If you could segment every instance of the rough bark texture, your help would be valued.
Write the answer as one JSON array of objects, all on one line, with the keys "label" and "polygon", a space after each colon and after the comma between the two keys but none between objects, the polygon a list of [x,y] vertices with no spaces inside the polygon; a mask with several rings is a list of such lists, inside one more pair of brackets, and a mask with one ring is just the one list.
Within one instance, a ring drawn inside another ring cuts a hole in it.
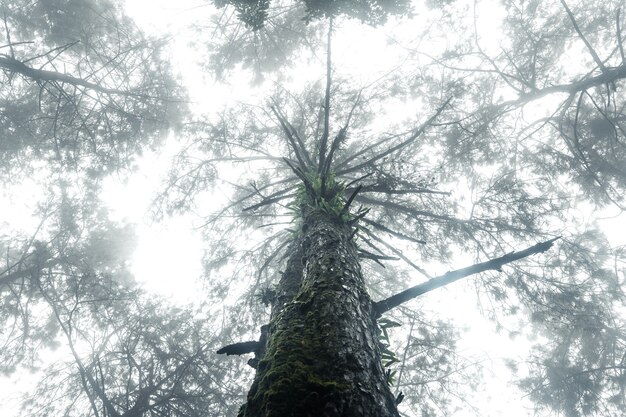
[{"label": "rough bark texture", "polygon": [[[334,215],[318,210],[308,210],[303,214],[301,267],[303,271],[301,283],[292,299],[278,305],[269,327],[267,347],[258,365],[255,380],[249,392],[246,404],[241,408],[240,416],[249,417],[325,416],[330,417],[399,417],[398,413],[382,367],[372,302],[366,290],[358,261],[357,247],[351,239],[352,229]],[[297,260],[291,258],[292,266],[297,265]]]},{"label": "rough bark texture", "polygon": [[293,243],[289,246],[290,255],[287,261],[285,269],[281,274],[280,280],[276,289],[276,295],[272,307],[271,319],[275,318],[277,314],[281,312],[284,305],[292,300],[298,292],[302,283],[303,271],[303,254],[302,241],[296,238]]}]

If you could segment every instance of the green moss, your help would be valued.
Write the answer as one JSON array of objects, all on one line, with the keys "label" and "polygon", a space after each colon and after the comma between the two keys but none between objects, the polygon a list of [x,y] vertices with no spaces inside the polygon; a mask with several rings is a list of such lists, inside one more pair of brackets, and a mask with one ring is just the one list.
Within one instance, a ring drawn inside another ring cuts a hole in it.
[{"label": "green moss", "polygon": [[[333,399],[345,396],[349,389],[346,383],[339,380],[327,366],[329,362],[323,357],[327,341],[323,330],[313,328],[310,323],[315,323],[314,313],[303,308],[303,301],[293,303],[286,308],[277,320],[283,323],[290,323],[289,327],[275,330],[265,355],[260,361],[257,368],[260,378],[250,397],[244,411],[240,416],[260,416],[275,417],[317,415],[322,415],[324,405]],[[297,298],[301,300],[309,298],[302,292]]]},{"label": "green moss", "polygon": [[345,182],[337,180],[332,172],[327,175],[324,180],[315,172],[308,172],[306,177],[312,189],[307,189],[304,184],[300,184],[297,191],[295,200],[291,207],[298,212],[302,206],[308,206],[312,208],[316,208],[338,217],[345,221],[349,220],[349,214],[343,211],[345,203],[344,197],[346,186]]},{"label": "green moss", "polygon": [[[301,214],[304,223],[302,227],[302,249],[309,257],[305,276],[296,295],[277,312],[270,325],[269,343],[257,367],[257,375],[248,395],[247,403],[240,413],[240,417],[293,417],[322,416],[334,407],[344,416],[350,405],[360,403],[357,398],[380,390],[380,379],[362,379],[360,373],[369,372],[371,368],[363,369],[364,359],[355,353],[355,345],[349,345],[350,332],[358,333],[360,329],[347,327],[342,320],[352,317],[359,318],[358,309],[337,308],[339,301],[359,302],[346,293],[346,288],[367,295],[362,281],[356,279],[358,266],[356,254],[349,241],[351,226],[339,222],[340,218],[319,207],[311,209],[306,205],[313,204],[302,187]],[[343,212],[345,187],[341,190],[330,203],[338,205],[332,210]],[[329,186],[336,187],[336,183],[330,182]]]}]

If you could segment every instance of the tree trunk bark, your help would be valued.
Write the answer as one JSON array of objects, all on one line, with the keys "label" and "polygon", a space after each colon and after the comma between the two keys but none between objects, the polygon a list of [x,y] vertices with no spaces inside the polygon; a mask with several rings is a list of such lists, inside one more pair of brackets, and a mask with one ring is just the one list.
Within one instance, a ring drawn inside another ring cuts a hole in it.
[{"label": "tree trunk bark", "polygon": [[298,282],[298,278],[282,279],[276,293],[285,296],[292,293],[290,301],[280,300],[275,306],[269,328],[266,348],[258,364],[256,376],[247,398],[239,413],[240,417],[298,417],[302,416],[339,417],[399,417],[394,398],[389,388],[381,360],[378,333],[372,303],[364,283],[351,226],[339,220],[337,215],[316,209],[304,210],[300,240],[301,244],[288,263],[292,274],[294,266],[302,268],[302,275],[297,292],[284,288],[280,284]]}]

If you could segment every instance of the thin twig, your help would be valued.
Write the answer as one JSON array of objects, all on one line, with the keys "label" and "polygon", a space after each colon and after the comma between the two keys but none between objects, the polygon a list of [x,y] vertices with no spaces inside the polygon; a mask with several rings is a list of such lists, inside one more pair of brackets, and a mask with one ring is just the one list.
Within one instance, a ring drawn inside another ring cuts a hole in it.
[{"label": "thin twig", "polygon": [[0,67],[13,73],[17,73],[38,82],[55,82],[66,83],[78,87],[84,87],[105,94],[144,98],[157,98],[152,96],[123,90],[104,87],[77,77],[58,72],[32,68],[26,65],[22,62],[9,56],[4,56],[0,55]]},{"label": "thin twig", "polygon": [[262,201],[251,206],[246,207],[242,209],[243,212],[255,210],[266,205],[272,204],[281,201],[285,199],[290,198],[296,197],[297,193],[292,193],[290,194],[282,195],[274,197],[269,197],[263,198],[263,200]]},{"label": "thin twig", "polygon": [[354,111],[359,103],[361,98],[362,90],[361,89],[347,117],[346,122],[339,132],[336,136],[332,143],[327,157],[325,161],[325,165],[323,171],[324,176],[328,174],[330,170],[332,163],[333,156],[336,151],[345,139],[347,135],[347,131],[351,121]]},{"label": "thin twig", "polygon": [[331,46],[333,22],[332,18],[330,18],[327,40],[327,63],[326,86],[324,108],[324,128],[320,142],[319,155],[319,160],[318,173],[322,174],[323,167],[325,166],[326,151],[329,134],[330,103],[331,83],[331,72],[332,68],[331,63]]},{"label": "thin twig", "polygon": [[592,46],[586,38],[580,29],[572,12],[564,0],[559,0],[565,9],[570,19],[575,30],[588,49],[594,60],[602,72],[606,72],[606,68]]},{"label": "thin twig", "polygon": [[306,189],[310,196],[314,196],[315,195],[313,187],[311,183],[304,173],[299,167],[295,167],[287,158],[282,158],[285,162],[292,170],[302,181],[304,184]]},{"label": "thin twig", "polygon": [[363,249],[359,249],[359,253],[361,257],[373,260],[400,260],[400,258],[386,255],[378,255]]},{"label": "thin twig", "polygon": [[400,238],[400,239],[410,241],[414,243],[423,244],[427,243],[423,240],[417,239],[399,232],[393,230],[377,222],[368,219],[364,219],[364,222],[368,224],[393,236]]},{"label": "thin twig", "polygon": [[371,208],[367,208],[357,213],[357,214],[354,218],[349,221],[348,222],[349,225],[354,225],[366,215],[369,213],[370,209]]},{"label": "thin twig", "polygon": [[430,126],[434,121],[443,111],[451,101],[452,97],[449,97],[436,111],[429,119],[416,129],[412,133],[409,138],[383,152],[378,154],[366,161],[355,166],[347,168],[337,173],[338,175],[342,175],[346,173],[353,172],[372,164],[372,163],[385,157],[390,154],[403,148],[410,144],[422,134],[426,128]]},{"label": "thin twig", "polygon": [[287,138],[301,167],[305,169],[308,168],[300,152],[298,145],[295,140],[287,124],[280,113],[276,109],[274,106],[270,106],[272,111],[277,118]]},{"label": "thin twig", "polygon": [[77,40],[70,43],[56,47],[44,53],[34,56],[23,61],[23,63],[26,63],[34,60],[48,55],[56,51],[58,51],[58,53],[52,58],[48,59],[48,63],[52,62],[57,57],[66,50],[80,42]]},{"label": "thin twig", "polygon": [[289,128],[289,133],[290,131],[292,136],[299,145],[300,151],[304,157],[305,161],[307,162],[307,166],[313,167],[313,163],[305,144],[298,133],[298,132],[294,127],[289,121],[288,119],[282,112],[275,102],[274,106],[287,127]]},{"label": "thin twig", "polygon": [[616,34],[620,53],[622,60],[622,64],[626,64],[626,58],[624,52],[623,45],[621,37],[621,32],[620,19],[621,7],[617,9],[616,20]]},{"label": "thin twig", "polygon": [[368,229],[361,227],[360,230],[362,230],[369,236],[373,239],[380,243],[395,254],[402,260],[428,279],[433,277],[423,269],[418,266],[407,257],[399,250],[383,240],[375,234],[369,231]]},{"label": "thin twig", "polygon": [[4,23],[6,34],[8,45],[10,49],[11,57],[11,58],[15,59],[15,53],[13,48],[13,44],[11,39],[10,32],[8,27],[6,11],[3,11],[4,19]]}]

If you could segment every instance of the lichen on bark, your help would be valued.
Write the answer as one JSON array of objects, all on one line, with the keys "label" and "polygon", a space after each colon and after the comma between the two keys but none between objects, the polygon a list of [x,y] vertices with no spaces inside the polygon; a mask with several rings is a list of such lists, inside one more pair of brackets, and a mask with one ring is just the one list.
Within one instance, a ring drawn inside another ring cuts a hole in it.
[{"label": "lichen on bark", "polygon": [[[353,239],[353,227],[333,213],[316,207],[303,206],[299,246],[293,256],[301,256],[302,275],[298,290],[291,300],[276,305],[269,328],[267,346],[257,368],[257,374],[248,395],[247,401],[240,411],[240,417],[327,416],[363,417],[372,416],[383,417],[398,416],[393,396],[389,389],[381,362],[372,302],[366,290],[359,264],[357,249]],[[297,260],[291,259],[291,266],[297,265]]]}]

